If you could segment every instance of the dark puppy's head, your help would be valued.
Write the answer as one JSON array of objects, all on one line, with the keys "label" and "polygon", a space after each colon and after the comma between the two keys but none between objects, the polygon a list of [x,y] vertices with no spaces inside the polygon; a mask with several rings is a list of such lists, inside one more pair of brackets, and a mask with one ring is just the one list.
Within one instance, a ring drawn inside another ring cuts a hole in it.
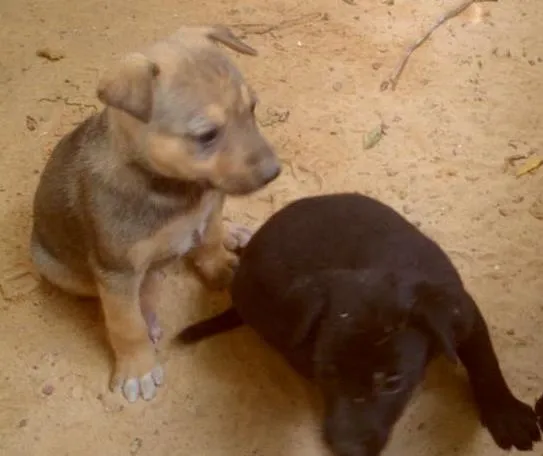
[{"label": "dark puppy's head", "polygon": [[[438,291],[426,283],[403,282],[393,275],[370,270],[329,271],[313,280],[322,291],[322,299],[314,305],[315,312],[302,321],[296,342],[300,342],[310,333],[316,334],[315,375],[324,395],[325,405],[325,439],[336,456],[376,456],[384,448],[394,425],[403,411],[414,389],[420,381],[432,350],[443,350],[451,359],[456,360],[452,330],[452,318],[447,301],[436,299]],[[426,301],[430,295],[433,302]]]},{"label": "dark puppy's head", "polygon": [[133,160],[164,177],[188,181],[202,182],[229,194],[245,194],[257,190],[276,178],[280,172],[280,164],[272,147],[260,132],[255,119],[256,95],[236,67],[215,43],[219,42],[240,53],[256,56],[256,51],[235,37],[228,28],[220,26],[208,27],[183,27],[167,39],[154,44],[146,52],[129,54],[101,78],[97,91],[99,99],[109,107],[125,140],[131,143],[128,160]]}]

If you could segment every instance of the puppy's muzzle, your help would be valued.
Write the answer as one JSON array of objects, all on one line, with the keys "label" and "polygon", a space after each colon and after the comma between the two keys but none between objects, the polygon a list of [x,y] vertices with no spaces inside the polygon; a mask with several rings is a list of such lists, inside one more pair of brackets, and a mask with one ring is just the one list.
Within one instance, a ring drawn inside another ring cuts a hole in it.
[{"label": "puppy's muzzle", "polygon": [[273,149],[269,146],[265,144],[249,161],[249,165],[253,170],[253,180],[257,187],[262,187],[276,179],[280,175],[282,168],[280,162]]},{"label": "puppy's muzzle", "polygon": [[262,182],[266,185],[274,180],[280,175],[281,171],[281,165],[277,159],[272,159],[274,160],[269,160],[263,164],[262,169]]}]

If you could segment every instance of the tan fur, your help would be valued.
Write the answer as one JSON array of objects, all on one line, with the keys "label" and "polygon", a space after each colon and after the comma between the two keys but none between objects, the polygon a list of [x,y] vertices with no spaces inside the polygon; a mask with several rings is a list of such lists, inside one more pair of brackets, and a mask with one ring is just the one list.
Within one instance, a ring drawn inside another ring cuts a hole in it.
[{"label": "tan fur", "polygon": [[117,66],[113,68],[102,77],[98,84],[97,93],[98,98],[103,102],[120,109],[124,110],[143,122],[148,122],[151,116],[151,111],[153,99],[153,84],[155,79],[159,73],[159,67],[140,53],[132,53],[122,59]]},{"label": "tan fur", "polygon": [[182,256],[191,261],[209,287],[222,288],[229,284],[238,258],[224,246],[235,248],[232,238],[241,243],[248,241],[247,232],[224,232],[222,213],[225,196],[231,194],[244,195],[262,188],[280,173],[280,165],[273,149],[259,131],[253,114],[256,97],[232,62],[212,42],[219,42],[239,52],[255,55],[256,51],[238,39],[224,26],[208,27],[183,27],[174,34],[142,51],[129,54],[104,74],[98,85],[97,96],[107,106],[102,112],[89,118],[59,142],[44,169],[35,197],[31,251],[36,268],[48,281],[73,294],[100,297],[116,364],[111,387],[122,390],[128,400],[151,399],[162,382],[162,371],[157,361],[153,344],[160,336],[153,305],[162,278],[155,268],[159,262]]}]

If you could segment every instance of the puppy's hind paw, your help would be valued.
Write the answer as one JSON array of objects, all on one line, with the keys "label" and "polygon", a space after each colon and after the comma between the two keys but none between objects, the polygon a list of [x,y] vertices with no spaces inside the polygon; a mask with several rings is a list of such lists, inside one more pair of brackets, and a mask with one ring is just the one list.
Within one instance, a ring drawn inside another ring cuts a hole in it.
[{"label": "puppy's hind paw", "polygon": [[513,397],[510,397],[488,406],[482,411],[482,421],[484,426],[488,429],[497,445],[504,450],[508,450],[512,448],[522,451],[531,451],[535,442],[541,441],[541,434],[538,426],[536,413],[530,406],[520,401]]}]

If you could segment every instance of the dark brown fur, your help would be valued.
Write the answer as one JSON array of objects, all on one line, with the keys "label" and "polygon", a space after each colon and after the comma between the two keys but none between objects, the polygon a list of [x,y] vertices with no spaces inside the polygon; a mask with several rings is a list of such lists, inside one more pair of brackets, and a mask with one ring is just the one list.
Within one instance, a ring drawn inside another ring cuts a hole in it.
[{"label": "dark brown fur", "polygon": [[426,365],[437,355],[444,354],[453,362],[460,360],[466,368],[482,421],[500,448],[530,450],[541,437],[532,408],[517,399],[506,384],[493,347],[485,320],[450,260],[441,248],[391,208],[373,199],[357,194],[334,194],[307,198],[294,202],[273,215],[254,235],[242,253],[239,267],[231,287],[233,307],[218,316],[186,328],[179,337],[187,344],[247,323],[301,374],[317,381],[325,400],[324,438],[336,456],[378,456],[386,445],[394,426],[408,403],[412,392],[422,379]]}]

